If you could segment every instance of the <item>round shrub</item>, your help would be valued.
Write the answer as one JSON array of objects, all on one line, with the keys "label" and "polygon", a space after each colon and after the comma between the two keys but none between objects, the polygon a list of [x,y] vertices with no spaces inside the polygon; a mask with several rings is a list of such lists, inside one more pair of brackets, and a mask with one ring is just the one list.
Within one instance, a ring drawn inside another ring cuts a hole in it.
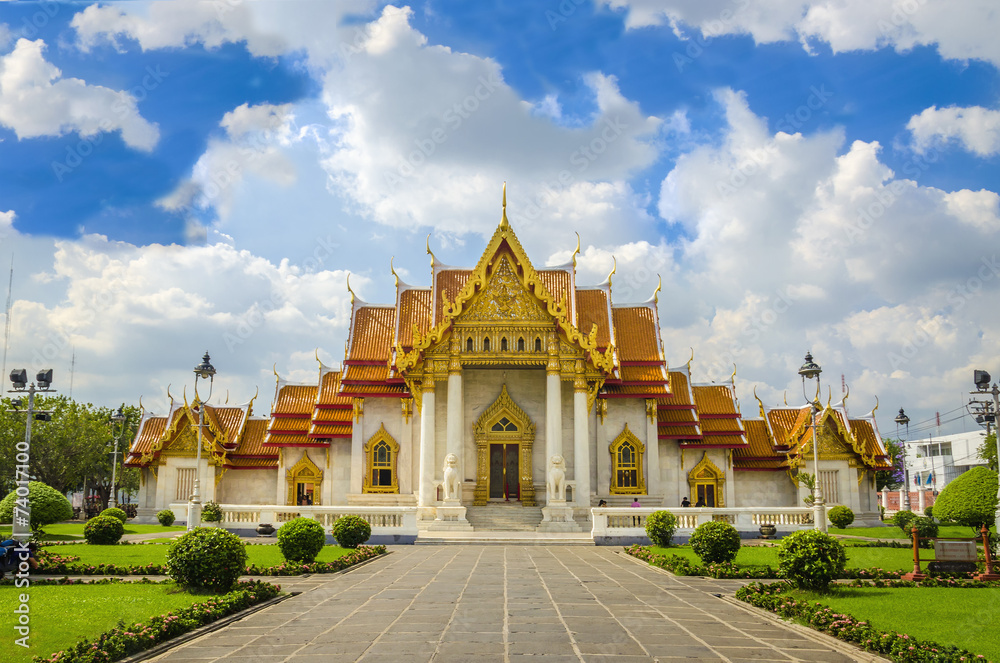
[{"label": "round shrub", "polygon": [[209,522],[218,522],[222,520],[222,515],[223,513],[221,507],[213,500],[203,504],[202,511],[202,520]]},{"label": "round shrub", "polygon": [[371,535],[371,528],[368,522],[358,516],[348,515],[342,517],[335,522],[332,531],[334,537],[340,546],[346,548],[355,548],[368,540]]},{"label": "round shrub", "polygon": [[855,517],[853,511],[848,507],[843,505],[839,505],[829,509],[827,516],[830,522],[837,528],[844,529],[854,522]]},{"label": "round shrub", "polygon": [[893,525],[899,528],[902,532],[907,533],[909,532],[909,522],[918,516],[911,511],[906,510],[902,510],[893,515],[892,520]]},{"label": "round shrub", "polygon": [[[28,498],[31,510],[30,521],[30,526],[33,531],[39,531],[46,525],[70,519],[74,516],[72,507],[64,495],[42,482],[32,481],[28,485]],[[0,522],[9,523],[13,522],[13,514],[17,493],[16,489],[8,494],[0,503]]]},{"label": "round shrub", "polygon": [[933,512],[937,519],[943,521],[954,521],[959,524],[974,528],[978,532],[983,524],[992,525],[997,505],[997,490],[998,484],[997,473],[985,467],[975,467],[948,483],[936,499]]},{"label": "round shrub", "polygon": [[175,519],[175,515],[172,510],[168,509],[164,509],[157,513],[157,519],[160,524],[165,527],[169,527],[174,523]]},{"label": "round shrub", "polygon": [[112,545],[117,543],[121,538],[124,532],[124,526],[121,520],[116,517],[109,515],[99,515],[88,520],[84,527],[84,537],[89,544],[96,545]]},{"label": "round shrub", "polygon": [[923,512],[926,517],[930,518],[934,517],[933,514],[933,505],[930,505],[925,508]]},{"label": "round shrub", "polygon": [[779,562],[778,575],[795,583],[798,588],[825,591],[831,582],[843,572],[847,560],[844,547],[836,538],[817,530],[802,530],[785,537],[782,541],[778,552]]},{"label": "round shrub", "polygon": [[691,536],[689,541],[693,550],[701,559],[703,563],[731,562],[735,559],[741,544],[739,534],[733,526],[725,522],[719,521],[710,521],[697,527]]},{"label": "round shrub", "polygon": [[933,518],[923,517],[916,517],[909,522],[909,527],[907,533],[912,542],[912,528],[916,527],[918,535],[921,540],[921,546],[928,548],[933,547],[932,541],[925,541],[925,539],[937,537],[938,535],[939,527]]},{"label": "round shrub", "polygon": [[122,522],[123,526],[127,521],[128,517],[125,511],[121,509],[117,508],[108,508],[99,513],[100,516],[110,516],[118,519]]},{"label": "round shrub", "polygon": [[672,513],[662,510],[653,513],[648,516],[646,522],[646,532],[648,537],[656,546],[667,547],[671,545],[671,540],[676,528],[677,523],[677,519]]},{"label": "round shrub", "polygon": [[223,529],[215,527],[198,527],[183,535],[169,546],[166,557],[166,564],[169,575],[178,583],[191,588],[204,588],[220,592],[229,591],[242,574],[246,566],[247,556],[245,545],[239,537]]},{"label": "round shrub", "polygon": [[325,543],[326,535],[323,526],[313,518],[298,517],[282,525],[277,531],[277,543],[282,554],[286,560],[307,563],[312,562],[322,549]]}]

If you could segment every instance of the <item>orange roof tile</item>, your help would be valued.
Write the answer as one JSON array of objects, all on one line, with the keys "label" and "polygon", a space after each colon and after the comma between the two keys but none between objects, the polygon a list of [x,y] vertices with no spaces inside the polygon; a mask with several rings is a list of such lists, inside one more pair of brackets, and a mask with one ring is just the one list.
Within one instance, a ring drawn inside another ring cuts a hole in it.
[{"label": "orange roof tile", "polygon": [[879,441],[874,428],[869,421],[861,419],[851,419],[850,422],[852,432],[864,451],[866,455],[880,456],[885,455],[885,451]]},{"label": "orange roof tile", "polygon": [[687,426],[669,425],[666,426],[662,425],[658,427],[658,437],[665,438],[701,439],[702,436],[698,427],[691,425]]},{"label": "orange roof tile", "polygon": [[573,299],[571,291],[571,277],[568,271],[560,269],[555,270],[542,270],[537,272],[539,278],[556,303],[565,302],[567,308],[567,312],[570,320],[574,319],[574,313],[572,309],[573,303]]},{"label": "orange roof tile", "polygon": [[388,377],[389,369],[387,364],[374,366],[362,365],[364,366],[351,365],[347,366],[343,377],[343,381],[348,382],[354,382],[358,381],[369,382],[382,382]]},{"label": "orange roof tile", "polygon": [[689,409],[659,409],[657,412],[659,422],[663,424],[670,423],[678,424],[681,423],[697,423],[698,421],[693,410]]},{"label": "orange roof tile", "polygon": [[604,387],[606,395],[641,397],[655,398],[669,394],[666,384],[628,385],[615,385],[611,384]]},{"label": "orange roof tile", "polygon": [[235,458],[229,457],[226,462],[225,465],[231,469],[278,469],[278,460],[274,459],[261,457],[241,458]]},{"label": "orange roof tile", "polygon": [[273,431],[290,432],[304,432],[308,430],[311,422],[309,417],[281,417],[270,419],[267,429],[269,433]]},{"label": "orange roof tile", "polygon": [[[753,457],[760,457],[775,456],[775,452],[769,437],[765,420],[755,419],[753,420],[744,420],[744,426],[748,443],[746,447],[736,450],[736,457],[748,456]],[[784,460],[782,457],[778,460]]]},{"label": "orange roof tile", "polygon": [[775,443],[781,445],[790,445],[789,436],[794,430],[800,430],[807,425],[810,417],[809,407],[804,408],[774,408],[767,411],[766,416],[775,436]]},{"label": "orange roof tile", "polygon": [[147,453],[151,450],[153,444],[161,438],[166,428],[167,418],[164,416],[147,416],[142,422],[131,447],[128,453],[139,455]]},{"label": "orange roof tile", "polygon": [[317,405],[351,405],[351,398],[339,396],[341,376],[341,372],[337,371],[328,371],[323,375]]},{"label": "orange roof tile", "polygon": [[356,308],[351,333],[349,354],[347,359],[360,361],[371,360],[388,361],[390,355],[395,332],[395,307],[374,306],[367,305]]},{"label": "orange roof tile", "polygon": [[265,445],[298,445],[309,444],[312,442],[305,434],[299,435],[285,435],[281,434],[273,435],[269,433],[265,440]]},{"label": "orange roof tile", "polygon": [[316,424],[329,423],[336,423],[351,422],[353,418],[353,410],[350,408],[336,408],[334,409],[317,409],[313,414],[312,423]]},{"label": "orange roof tile", "polygon": [[721,447],[719,446],[734,447],[743,447],[747,445],[745,438],[741,435],[713,435],[704,437],[701,442],[692,443],[701,447],[708,446]]},{"label": "orange roof tile", "polygon": [[607,297],[603,289],[577,289],[577,328],[585,335],[589,334],[593,326],[597,325],[597,344],[601,349],[610,346],[610,334]]},{"label": "orange roof tile", "polygon": [[272,414],[303,414],[307,415],[312,412],[318,389],[316,385],[295,385],[283,384],[280,388],[272,409]]},{"label": "orange roof tile", "polygon": [[612,315],[619,360],[623,362],[630,361],[658,361],[662,360],[659,349],[659,343],[656,316],[655,311],[649,306],[636,306],[634,307],[616,307],[612,309]]},{"label": "orange roof tile", "polygon": [[374,385],[367,385],[363,384],[359,385],[349,384],[351,385],[342,385],[342,394],[347,395],[375,394],[380,395],[401,395],[407,392],[406,386],[402,384],[398,385],[386,385],[382,384]]},{"label": "orange roof tile", "polygon": [[315,424],[310,427],[309,434],[309,438],[344,437],[351,437],[352,433],[352,426],[320,424]]},{"label": "orange roof tile", "polygon": [[231,453],[231,455],[242,456],[265,456],[273,454],[273,450],[267,450],[263,446],[269,421],[263,418],[250,418],[247,421],[238,446]]},{"label": "orange roof tile", "polygon": [[226,432],[227,442],[235,443],[238,439],[248,407],[244,406],[216,406],[206,405],[206,416],[214,416],[219,427]]},{"label": "orange roof tile", "polygon": [[731,391],[727,386],[715,385],[695,385],[693,389],[695,401],[699,414],[739,414]]},{"label": "orange roof tile", "polygon": [[443,270],[437,273],[435,283],[435,300],[434,323],[435,325],[439,323],[443,317],[444,294],[450,302],[454,302],[457,295],[468,280],[471,274],[471,270],[450,270]]},{"label": "orange roof tile", "polygon": [[743,433],[738,419],[717,419],[711,418],[707,419],[701,418],[700,422],[703,432],[707,433],[730,432]]},{"label": "orange roof tile", "polygon": [[427,333],[431,325],[431,290],[412,288],[402,292],[400,296],[400,305],[398,329],[398,343],[406,348],[411,348],[413,344],[413,326],[416,325],[422,334]]},{"label": "orange roof tile", "polygon": [[622,381],[627,382],[667,382],[667,379],[661,367],[657,366],[622,366],[620,372]]},{"label": "orange roof tile", "polygon": [[671,371],[668,373],[670,390],[672,397],[669,403],[671,405],[693,405],[688,378],[684,372],[678,371]]}]

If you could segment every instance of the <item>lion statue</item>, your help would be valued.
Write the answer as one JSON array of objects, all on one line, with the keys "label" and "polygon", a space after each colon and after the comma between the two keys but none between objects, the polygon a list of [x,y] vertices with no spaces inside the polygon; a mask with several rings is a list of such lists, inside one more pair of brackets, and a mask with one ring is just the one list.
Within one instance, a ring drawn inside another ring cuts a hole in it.
[{"label": "lion statue", "polygon": [[566,493],[566,486],[564,464],[564,460],[562,456],[558,455],[553,455],[550,459],[550,464],[547,484],[548,496],[550,501],[565,501]]},{"label": "lion statue", "polygon": [[455,454],[451,453],[445,457],[445,463],[443,472],[444,476],[443,488],[445,500],[456,500],[460,499],[461,493],[461,482],[457,466],[458,459]]}]

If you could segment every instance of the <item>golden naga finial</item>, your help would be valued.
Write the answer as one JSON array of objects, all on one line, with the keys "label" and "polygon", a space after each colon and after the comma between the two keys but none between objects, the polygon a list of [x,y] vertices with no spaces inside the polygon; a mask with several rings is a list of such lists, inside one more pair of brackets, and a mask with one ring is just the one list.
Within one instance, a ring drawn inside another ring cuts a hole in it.
[{"label": "golden naga finial", "polygon": [[318,346],[315,350],[315,358],[318,363],[322,364],[322,363],[318,355]]},{"label": "golden naga finial", "polygon": [[390,261],[390,270],[395,280],[395,286],[398,290],[400,280],[398,274],[395,272],[393,263],[394,259],[394,256],[391,256]]},{"label": "golden naga finial", "polygon": [[227,389],[226,391],[226,395],[225,399],[224,404],[228,404],[229,398],[229,390]]},{"label": "golden naga finial", "polygon": [[170,392],[170,390],[171,384],[168,383],[167,389],[167,393],[169,400],[170,398],[171,403],[173,402],[174,398]]},{"label": "golden naga finial", "polygon": [[347,284],[347,288],[350,294],[351,299],[351,303],[353,306],[355,299],[355,294],[352,289],[350,285],[349,278],[350,280],[350,271],[347,275],[346,280]]},{"label": "golden naga finial", "polygon": [[691,356],[686,365],[689,379],[690,379],[691,371],[691,365],[693,361],[694,357],[694,352],[693,347],[690,347],[691,352]]},{"label": "golden naga finial", "polygon": [[832,404],[832,387],[828,387],[828,403],[827,407],[830,407]]},{"label": "golden naga finial", "polygon": [[506,180],[503,184],[502,201],[502,217],[500,225],[500,229],[506,230],[510,228],[509,222],[507,218],[506,211]]},{"label": "golden naga finial", "polygon": [[658,273],[658,284],[653,294],[652,298],[655,304],[658,304],[658,295],[661,290],[662,286],[662,278]]},{"label": "golden naga finial", "polygon": [[575,268],[577,264],[576,261],[576,257],[580,252],[581,244],[581,240],[580,236],[578,232],[576,232],[577,239],[577,243],[576,248],[573,253],[571,259],[573,267]]},{"label": "golden naga finial", "polygon": [[731,375],[730,380],[734,385],[735,383],[735,376],[737,371],[735,362],[733,365],[734,369]]},{"label": "golden naga finial", "polygon": [[139,398],[140,415],[144,417],[144,407],[142,403],[142,396],[141,394]]},{"label": "golden naga finial", "polygon": [[788,406],[787,399],[787,391],[786,389],[783,393],[783,397],[784,405],[787,406]]},{"label": "golden naga finial", "polygon": [[842,400],[842,404],[846,407],[846,402],[850,394],[850,389],[848,384],[846,387],[846,392]]},{"label": "golden naga finial", "polygon": [[431,270],[433,275],[435,263],[435,256],[430,248],[429,241],[431,234],[429,233],[426,239],[426,252],[431,258]]},{"label": "golden naga finial", "polygon": [[616,273],[617,265],[616,257],[613,254],[613,267],[607,278],[607,282],[609,287],[611,286],[612,276]]},{"label": "golden naga finial", "polygon": [[[186,384],[182,389],[182,395],[183,401],[186,408],[188,406],[188,402],[186,396]],[[197,399],[197,394],[195,395],[196,399]]]},{"label": "golden naga finial", "polygon": [[280,382],[280,377],[276,370],[276,361],[273,365],[273,375],[274,373],[276,379],[276,383]]},{"label": "golden naga finial", "polygon": [[877,396],[878,395],[875,396],[876,402],[875,406],[872,410],[869,416],[873,418],[875,413],[879,407],[879,400]]}]

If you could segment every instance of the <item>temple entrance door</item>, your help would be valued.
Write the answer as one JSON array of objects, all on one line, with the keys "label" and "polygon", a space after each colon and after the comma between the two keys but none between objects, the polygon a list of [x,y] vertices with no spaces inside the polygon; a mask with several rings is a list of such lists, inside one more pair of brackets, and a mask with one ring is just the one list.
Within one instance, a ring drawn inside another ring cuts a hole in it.
[{"label": "temple entrance door", "polygon": [[306,482],[298,482],[296,485],[296,504],[302,506],[312,506],[314,502],[314,484]]},{"label": "temple entrance door", "polygon": [[519,461],[519,444],[513,443],[492,443],[490,449],[489,499],[520,500]]},{"label": "temple entrance door", "polygon": [[715,488],[716,488],[715,484],[699,483],[696,486],[696,506],[712,507],[716,506]]}]

